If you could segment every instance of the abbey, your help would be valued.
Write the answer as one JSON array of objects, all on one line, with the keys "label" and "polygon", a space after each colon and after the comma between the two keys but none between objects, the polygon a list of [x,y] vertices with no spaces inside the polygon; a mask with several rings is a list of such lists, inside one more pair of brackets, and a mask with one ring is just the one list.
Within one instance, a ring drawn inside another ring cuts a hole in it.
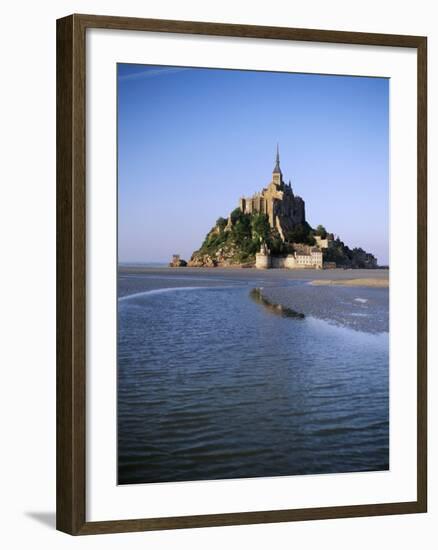
[{"label": "abbey", "polygon": [[[290,181],[285,183],[280,166],[280,157],[277,145],[275,164],[269,184],[253,196],[240,198],[238,206],[225,218],[221,216],[207,234],[200,248],[194,251],[186,265],[190,267],[230,267],[234,266],[251,267],[262,269],[274,268],[297,269],[309,268],[314,269],[333,268],[337,266],[369,268],[376,267],[377,263],[375,257],[360,248],[349,249],[342,241],[319,224],[314,230],[306,220],[305,211],[305,204],[302,198],[294,194]],[[174,267],[184,266],[186,262],[175,256],[170,265]]]},{"label": "abbey", "polygon": [[247,198],[241,198],[239,202],[240,210],[244,213],[262,213],[267,215],[271,228],[277,230],[283,241],[287,240],[288,232],[292,231],[296,225],[305,223],[305,204],[301,197],[294,195],[290,182],[285,184],[280,166],[280,160],[278,146],[277,147],[276,162],[272,175],[272,179],[268,186],[252,196]]},{"label": "abbey", "polygon": [[[280,166],[279,150],[277,145],[276,160],[271,181],[266,188],[250,197],[240,199],[239,207],[242,212],[247,214],[258,213],[266,214],[271,228],[277,231],[284,243],[288,242],[292,231],[299,225],[303,226],[306,222],[305,215],[305,203],[301,197],[294,195],[290,181],[285,184]],[[266,244],[262,243],[260,250],[256,255],[255,266],[260,269],[264,269],[273,267],[294,269],[299,268],[323,268],[323,256],[322,249],[329,247],[328,238],[325,242],[319,237],[314,246],[290,243],[291,253],[279,256],[273,256]]]}]

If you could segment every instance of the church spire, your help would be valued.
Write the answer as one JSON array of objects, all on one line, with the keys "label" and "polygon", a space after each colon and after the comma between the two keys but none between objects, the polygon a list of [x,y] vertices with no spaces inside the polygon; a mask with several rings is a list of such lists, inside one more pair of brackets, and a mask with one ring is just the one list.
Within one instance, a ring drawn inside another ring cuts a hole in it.
[{"label": "church spire", "polygon": [[273,172],[273,173],[277,173],[281,174],[280,164],[279,149],[278,142],[277,145],[276,162]]}]

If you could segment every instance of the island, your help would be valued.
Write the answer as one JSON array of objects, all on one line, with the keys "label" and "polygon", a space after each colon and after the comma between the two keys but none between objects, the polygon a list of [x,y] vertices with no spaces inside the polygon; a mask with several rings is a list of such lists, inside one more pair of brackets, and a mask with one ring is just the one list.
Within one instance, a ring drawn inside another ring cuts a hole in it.
[{"label": "island", "polygon": [[254,267],[260,269],[278,268],[295,269],[330,269],[338,267],[364,269],[374,269],[378,267],[376,257],[361,248],[350,249],[341,239],[328,232],[322,224],[314,228],[306,221],[304,200],[293,192],[291,182],[285,183],[280,166],[280,157],[278,147],[271,181],[267,186],[252,196],[240,198],[238,206],[226,218],[220,217],[206,236],[200,248],[193,253],[189,261],[180,260],[179,256],[175,254],[170,267]]}]

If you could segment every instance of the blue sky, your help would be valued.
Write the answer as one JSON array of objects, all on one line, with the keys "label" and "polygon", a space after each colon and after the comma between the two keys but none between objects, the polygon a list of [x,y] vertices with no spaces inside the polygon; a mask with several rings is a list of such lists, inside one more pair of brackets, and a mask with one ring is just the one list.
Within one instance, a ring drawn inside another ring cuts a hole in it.
[{"label": "blue sky", "polygon": [[276,146],[279,142],[281,166],[285,181],[291,180],[294,193],[305,199],[307,220],[313,226],[322,224],[351,247],[359,246],[375,254],[381,264],[388,264],[389,164],[389,79],[354,77],[118,64],[118,148],[119,262],[168,261],[174,252],[186,259],[201,245],[205,235],[219,216],[226,217],[238,204],[239,197],[253,194],[269,183],[274,165]]}]

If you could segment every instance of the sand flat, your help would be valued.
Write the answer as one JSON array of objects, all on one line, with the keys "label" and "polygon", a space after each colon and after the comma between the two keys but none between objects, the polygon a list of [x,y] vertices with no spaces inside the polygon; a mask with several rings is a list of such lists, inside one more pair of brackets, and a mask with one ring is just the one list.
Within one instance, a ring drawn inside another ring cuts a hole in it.
[{"label": "sand flat", "polygon": [[[277,284],[279,281],[296,280],[310,281],[315,280],[328,281],[342,285],[344,281],[357,280],[365,280],[369,281],[382,280],[387,282],[383,285],[375,284],[381,288],[386,288],[389,275],[389,269],[329,269],[325,270],[307,269],[263,269],[232,267],[185,267],[173,268],[161,266],[154,267],[139,264],[135,265],[121,264],[118,269],[120,276],[131,275],[146,275],[150,277],[163,278],[163,286],[167,286],[170,280],[175,280],[175,286],[179,286],[178,281],[195,277],[197,279],[202,276],[206,285],[213,284],[216,279],[222,281],[229,279],[250,283],[255,280],[256,286],[261,279]],[[373,282],[368,285],[373,287]],[[322,284],[331,284],[323,282]]]},{"label": "sand flat", "polygon": [[325,286],[339,285],[352,287],[363,286],[361,287],[382,288],[389,288],[389,278],[357,278],[355,279],[316,279],[310,282],[311,285],[320,286],[324,285]]}]

